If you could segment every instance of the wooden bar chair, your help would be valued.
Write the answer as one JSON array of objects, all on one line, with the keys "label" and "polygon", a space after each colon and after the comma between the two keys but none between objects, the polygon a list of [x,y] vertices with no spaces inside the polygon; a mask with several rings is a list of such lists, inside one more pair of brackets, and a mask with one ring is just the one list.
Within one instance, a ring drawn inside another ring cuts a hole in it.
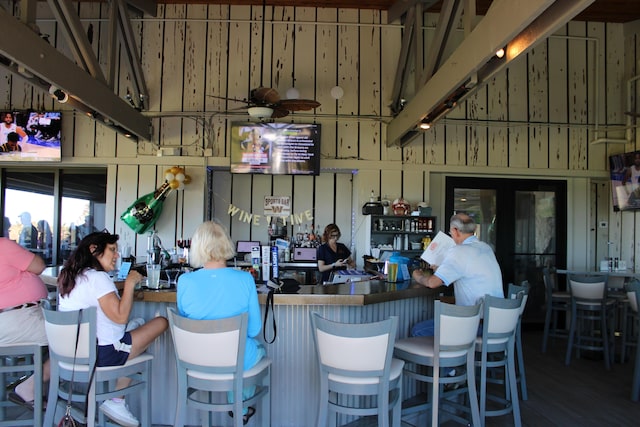
[{"label": "wooden bar chair", "polygon": [[610,369],[613,350],[613,320],[616,307],[616,300],[607,297],[607,284],[608,276],[603,274],[583,275],[570,274],[567,278],[567,282],[571,296],[571,313],[569,339],[566,353],[565,364],[569,366],[574,347],[578,358],[581,350],[602,352],[606,369]]},{"label": "wooden bar chair", "polygon": [[566,319],[570,313],[570,296],[569,292],[559,291],[557,284],[557,276],[555,267],[545,267],[543,270],[543,279],[545,287],[545,308],[546,306],[544,329],[542,347],[542,352],[546,353],[549,338],[555,338],[568,339],[568,330],[565,328],[560,328],[558,324],[558,319],[560,314],[564,313]]},{"label": "wooden bar chair", "polygon": [[[394,355],[405,361],[404,373],[406,377],[430,384],[430,391],[427,401],[411,405],[412,397],[403,403],[403,416],[431,409],[431,426],[437,426],[444,415],[465,425],[470,424],[469,420],[459,415],[460,410],[471,415],[471,425],[480,426],[480,416],[474,371],[474,350],[480,321],[481,305],[461,306],[435,301],[435,336],[414,337],[398,340],[395,345]],[[468,395],[468,407],[460,405],[455,399],[464,394]],[[466,386],[445,390],[445,386],[456,386],[461,382],[465,382]],[[445,413],[441,418],[440,411]]]},{"label": "wooden bar chair", "polygon": [[335,427],[338,413],[354,416],[377,415],[377,426],[389,427],[390,410],[392,419],[391,426],[400,427],[403,360],[392,358],[397,328],[397,317],[393,316],[386,320],[370,323],[340,323],[323,318],[317,313],[311,311],[310,316],[313,340],[316,348],[320,375],[320,399],[318,416],[316,426],[323,427],[328,424]]}]

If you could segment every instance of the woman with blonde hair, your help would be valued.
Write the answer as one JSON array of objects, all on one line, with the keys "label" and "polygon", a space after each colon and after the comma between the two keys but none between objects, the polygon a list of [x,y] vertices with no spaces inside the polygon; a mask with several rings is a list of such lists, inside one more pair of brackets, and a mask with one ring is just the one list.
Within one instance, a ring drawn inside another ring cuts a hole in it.
[{"label": "woman with blonde hair", "polygon": [[[190,253],[190,264],[194,267],[202,267],[201,269],[181,275],[178,280],[177,293],[177,305],[180,315],[188,318],[200,320],[211,320],[232,317],[248,311],[248,324],[244,363],[245,371],[255,366],[266,353],[265,349],[255,338],[261,332],[261,316],[256,287],[253,277],[250,273],[227,267],[227,260],[235,256],[235,249],[225,228],[216,221],[206,221],[197,228],[192,238]],[[255,413],[255,408],[249,407],[243,409],[243,421],[245,425]],[[243,389],[243,401],[255,394],[255,386]],[[229,403],[233,402],[233,395],[229,394]]]}]

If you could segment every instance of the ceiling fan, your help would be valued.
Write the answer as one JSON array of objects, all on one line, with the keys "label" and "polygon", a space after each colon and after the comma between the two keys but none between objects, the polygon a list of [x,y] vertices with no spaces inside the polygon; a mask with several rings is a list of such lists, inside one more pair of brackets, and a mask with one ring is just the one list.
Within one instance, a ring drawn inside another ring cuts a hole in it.
[{"label": "ceiling fan", "polygon": [[280,118],[288,116],[292,112],[313,110],[321,105],[318,101],[307,99],[298,99],[297,95],[291,99],[282,99],[276,89],[267,87],[263,84],[264,58],[265,25],[266,7],[266,0],[263,0],[262,7],[262,40],[261,53],[260,76],[260,86],[251,90],[247,99],[239,99],[210,95],[212,97],[237,102],[245,103],[249,115],[253,118],[261,120]]},{"label": "ceiling fan", "polygon": [[211,95],[212,97],[236,102],[244,103],[248,106],[241,108],[246,108],[249,115],[254,118],[262,120],[272,118],[280,118],[288,116],[291,112],[313,110],[321,105],[318,101],[306,99],[281,99],[277,90],[267,87],[261,86],[251,90],[248,99],[240,99],[223,97]]}]

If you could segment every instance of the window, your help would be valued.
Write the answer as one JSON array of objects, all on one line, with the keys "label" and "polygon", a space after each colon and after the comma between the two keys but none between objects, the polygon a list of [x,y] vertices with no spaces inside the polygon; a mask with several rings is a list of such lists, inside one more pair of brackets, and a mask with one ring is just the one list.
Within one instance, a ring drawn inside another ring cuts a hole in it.
[{"label": "window", "polygon": [[106,184],[106,169],[56,169],[35,171],[11,169],[3,169],[2,184],[3,236],[10,238],[43,258],[48,265],[61,264],[76,246],[77,242],[89,232],[104,228],[105,218]]}]

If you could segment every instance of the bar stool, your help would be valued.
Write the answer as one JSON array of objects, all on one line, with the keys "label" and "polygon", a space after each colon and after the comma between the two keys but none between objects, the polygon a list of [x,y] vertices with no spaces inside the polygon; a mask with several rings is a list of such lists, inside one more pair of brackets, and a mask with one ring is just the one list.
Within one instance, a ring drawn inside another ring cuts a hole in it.
[{"label": "bar stool", "polygon": [[507,296],[509,298],[515,298],[519,295],[522,295],[523,301],[520,310],[515,340],[515,347],[517,366],[517,380],[520,384],[521,396],[521,400],[527,400],[528,398],[525,369],[522,345],[521,328],[522,320],[522,316],[526,306],[530,287],[528,281],[524,281],[519,285],[515,285],[511,283],[508,285]]},{"label": "bar stool", "polygon": [[[62,312],[43,309],[45,321],[45,328],[49,344],[51,375],[44,425],[48,427],[62,415],[55,416],[59,399],[66,402],[69,392],[73,403],[87,404],[85,421],[88,427],[94,427],[98,415],[99,426],[105,424],[105,415],[97,409],[98,403],[115,397],[126,396],[140,392],[141,409],[140,426],[151,427],[151,393],[150,378],[152,355],[144,353],[129,360],[122,366],[97,367],[93,376],[91,374],[96,362],[97,345],[96,332],[96,306],[82,310],[82,315],[76,355],[76,335],[78,331],[79,311]],[[118,390],[113,389],[116,380],[121,377],[131,377],[133,381],[129,386]],[[73,374],[74,384],[86,384],[88,391],[81,392],[75,387],[69,391],[69,382]],[[84,419],[84,414],[74,413],[80,419]]]},{"label": "bar stool", "polygon": [[[256,365],[245,371],[244,361],[248,316],[247,312],[231,317],[212,320],[199,320],[187,318],[179,315],[174,308],[168,307],[167,312],[170,325],[171,334],[175,349],[178,377],[178,394],[174,426],[184,426],[186,413],[189,407],[200,410],[202,425],[211,425],[211,412],[231,412],[235,415],[233,425],[239,427],[243,425],[242,409],[259,402],[258,414],[264,427],[271,425],[270,407],[271,403],[271,360],[266,356],[259,360]],[[256,387],[255,394],[243,401],[243,388]],[[234,402],[228,402],[227,393],[233,393]],[[216,351],[201,351],[208,348]]]},{"label": "bar stool", "polygon": [[635,328],[635,335],[636,349],[634,369],[632,380],[632,385],[631,400],[636,402],[640,400],[640,344],[640,321],[638,317],[638,308],[640,308],[640,281],[635,280],[627,285],[627,293],[629,300],[629,304],[633,310],[635,306],[636,321]]},{"label": "bar stool", "polygon": [[[520,309],[524,301],[522,294],[518,294],[515,298],[510,299],[493,297],[485,294],[484,301],[484,314],[482,324],[482,336],[476,339],[476,365],[480,379],[480,422],[483,427],[487,416],[493,417],[513,412],[513,422],[516,427],[520,427],[522,423],[520,417],[520,403],[518,397],[518,385],[516,381],[515,345]],[[494,382],[488,378],[488,371],[502,369],[504,373],[504,380],[500,381],[504,383],[504,397],[489,394],[487,390],[487,382]],[[497,403],[502,407],[495,409],[487,409],[487,402],[490,400]]]},{"label": "bar stool", "polygon": [[[17,344],[7,344],[0,346],[0,388],[3,398],[0,402],[0,426],[14,427],[15,426],[42,426],[42,418],[43,414],[42,407],[42,348],[39,344],[33,343],[21,343]],[[8,393],[5,388],[6,387],[7,377],[12,378],[17,378],[24,374],[28,374],[33,372],[34,378],[34,407],[32,412],[30,418],[10,419],[7,414],[7,409],[19,406],[9,401],[7,397]]]},{"label": "bar stool", "polygon": [[[483,329],[482,336],[476,339],[476,364],[480,378],[479,393],[481,426],[485,425],[486,416],[499,416],[512,412],[515,426],[520,427],[521,423],[516,371],[515,352],[515,339],[521,308],[524,303],[523,295],[519,292],[515,297],[510,299],[495,297],[488,295],[484,296],[484,304]],[[490,395],[487,390],[487,382],[504,383],[504,396]],[[488,377],[488,371],[502,369],[504,373],[503,380],[494,381]],[[497,403],[500,407],[495,409],[487,409],[487,402],[490,400]]]},{"label": "bar stool", "polygon": [[547,349],[547,345],[549,338],[557,338],[568,339],[568,332],[565,328],[561,329],[558,326],[558,317],[560,313],[564,313],[567,318],[570,312],[570,296],[569,292],[562,292],[557,289],[557,276],[555,267],[545,267],[543,270],[543,279],[545,287],[546,304],[546,308],[542,348],[542,352],[545,353]]},{"label": "bar stool", "polygon": [[[340,323],[323,318],[317,313],[311,311],[310,316],[313,340],[315,345],[318,359],[320,376],[319,410],[316,426],[323,427],[328,424],[335,426],[338,413],[355,416],[377,415],[377,425],[381,427],[389,427],[389,412],[392,412],[392,426],[400,427],[403,360],[393,358],[393,352],[398,318],[393,316],[383,321],[368,323]],[[377,398],[369,400],[372,395]]]},{"label": "bar stool", "polygon": [[614,312],[616,305],[616,300],[607,297],[607,275],[595,274],[593,275],[569,275],[567,282],[571,296],[571,314],[569,338],[565,360],[565,364],[569,366],[573,349],[576,348],[576,354],[579,358],[580,350],[602,351],[606,369],[610,369],[613,346],[613,320]]},{"label": "bar stool", "polygon": [[[460,416],[457,411],[463,411],[471,414],[472,425],[480,426],[480,417],[474,371],[474,349],[480,321],[481,305],[467,306],[457,306],[436,300],[434,305],[435,313],[434,321],[435,327],[435,335],[406,338],[396,341],[394,355],[405,361],[404,374],[409,378],[431,384],[431,391],[426,402],[419,402],[414,405],[409,403],[413,397],[403,403],[403,416],[431,409],[431,426],[438,426],[440,418],[440,411],[446,412],[449,417],[463,424],[469,424],[469,420]],[[468,408],[453,400],[468,393]],[[464,380],[466,386],[445,391],[445,386],[459,385]]]}]

